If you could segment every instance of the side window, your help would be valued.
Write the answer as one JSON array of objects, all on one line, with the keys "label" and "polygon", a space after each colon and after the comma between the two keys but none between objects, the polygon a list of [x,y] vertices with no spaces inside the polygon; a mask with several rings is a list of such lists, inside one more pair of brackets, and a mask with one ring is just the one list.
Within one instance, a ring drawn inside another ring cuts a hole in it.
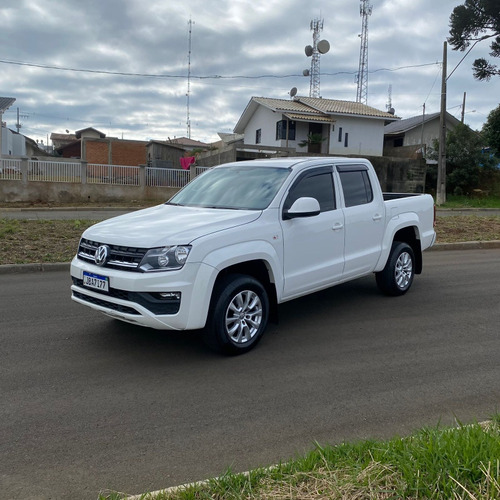
[{"label": "side window", "polygon": [[373,193],[367,170],[348,170],[346,171],[340,171],[339,173],[342,185],[346,207],[350,207],[370,203],[373,199]]},{"label": "side window", "polygon": [[321,212],[333,210],[335,207],[335,201],[333,179],[331,172],[325,172],[314,175],[313,173],[301,179],[291,188],[284,205],[284,209],[288,210],[297,199],[301,197],[311,197],[317,199],[320,205]]}]

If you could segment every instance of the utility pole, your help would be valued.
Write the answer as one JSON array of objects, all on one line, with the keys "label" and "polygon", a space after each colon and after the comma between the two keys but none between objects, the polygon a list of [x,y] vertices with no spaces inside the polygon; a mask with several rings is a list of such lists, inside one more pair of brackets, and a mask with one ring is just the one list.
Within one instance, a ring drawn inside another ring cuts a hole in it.
[{"label": "utility pole", "polygon": [[442,74],[441,97],[440,122],[439,147],[438,162],[437,188],[436,191],[436,203],[438,206],[446,202],[446,103],[447,59],[447,43],[445,40],[443,47],[443,61]]},{"label": "utility pole", "polygon": [[187,135],[188,139],[191,139],[191,132],[190,109],[190,90],[191,68],[191,50],[192,32],[192,28],[193,22],[190,17],[188,24],[189,28],[188,49],[188,66],[187,87],[187,91],[186,95],[187,99],[187,122],[186,120],[187,128]]},{"label": "utility pole", "polygon": [[465,110],[466,96],[466,92],[464,92],[462,107],[461,114],[461,122],[463,125],[464,121]]}]

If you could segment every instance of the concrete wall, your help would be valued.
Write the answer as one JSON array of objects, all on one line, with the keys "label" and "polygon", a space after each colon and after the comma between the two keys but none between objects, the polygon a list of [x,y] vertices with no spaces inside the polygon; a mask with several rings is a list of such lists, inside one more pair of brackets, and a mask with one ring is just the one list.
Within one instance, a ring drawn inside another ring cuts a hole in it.
[{"label": "concrete wall", "polygon": [[102,203],[120,203],[127,204],[133,200],[142,201],[156,201],[160,202],[168,200],[179,189],[173,188],[143,186],[145,187],[68,183],[31,181],[24,185],[21,181],[0,180],[0,201],[6,203],[12,202],[35,203],[69,203],[73,204],[93,202]]}]

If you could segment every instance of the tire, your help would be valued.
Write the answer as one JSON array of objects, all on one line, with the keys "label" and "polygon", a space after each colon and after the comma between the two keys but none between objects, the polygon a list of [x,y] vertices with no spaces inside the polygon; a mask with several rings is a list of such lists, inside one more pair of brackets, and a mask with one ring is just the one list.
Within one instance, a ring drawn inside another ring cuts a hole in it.
[{"label": "tire", "polygon": [[407,243],[399,242],[394,242],[387,262],[385,268],[380,272],[376,273],[376,282],[380,290],[386,294],[392,296],[400,296],[405,294],[410,288],[412,284],[415,272],[415,258],[413,250]]},{"label": "tire", "polygon": [[217,285],[213,293],[210,313],[204,333],[204,340],[211,349],[229,355],[236,355],[245,353],[254,348],[261,339],[267,326],[269,311],[269,301],[267,292],[260,282],[250,276],[238,274],[225,276]]}]

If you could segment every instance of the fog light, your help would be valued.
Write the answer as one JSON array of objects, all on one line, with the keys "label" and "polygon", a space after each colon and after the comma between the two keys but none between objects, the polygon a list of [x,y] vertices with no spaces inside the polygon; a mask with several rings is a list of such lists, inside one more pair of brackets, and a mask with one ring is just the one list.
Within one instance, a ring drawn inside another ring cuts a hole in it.
[{"label": "fog light", "polygon": [[159,295],[162,299],[169,300],[180,300],[181,298],[181,292],[163,292],[159,293]]}]

